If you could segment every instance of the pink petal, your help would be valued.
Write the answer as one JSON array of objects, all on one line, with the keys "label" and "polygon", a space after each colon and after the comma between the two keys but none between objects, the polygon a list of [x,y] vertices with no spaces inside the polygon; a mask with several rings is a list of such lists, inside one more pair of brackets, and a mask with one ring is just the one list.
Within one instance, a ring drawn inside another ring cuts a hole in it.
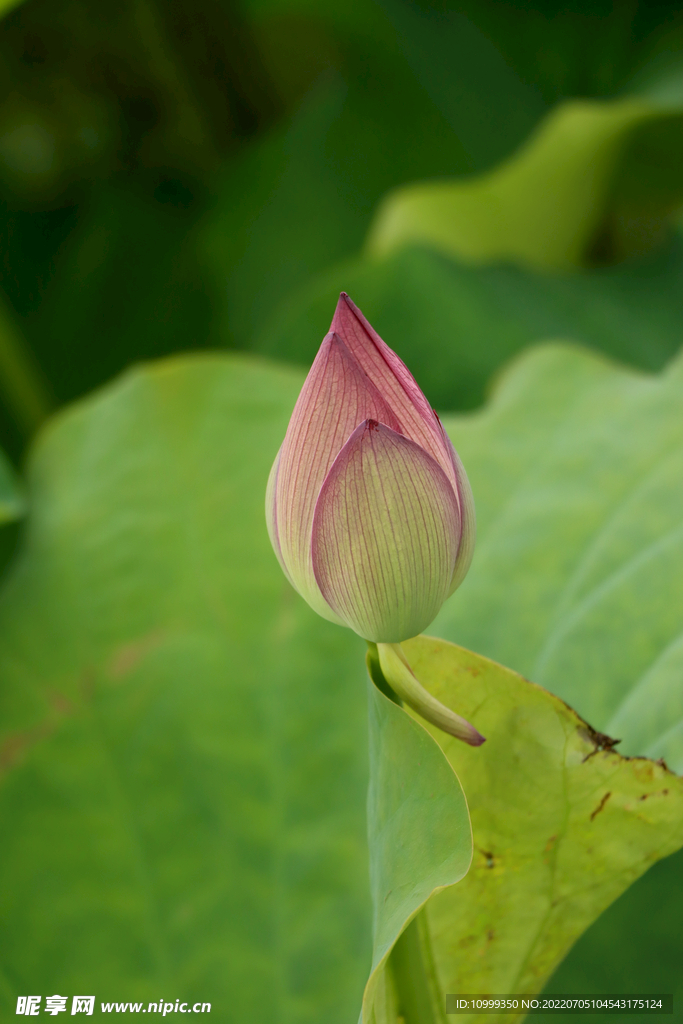
[{"label": "pink petal", "polygon": [[452,487],[441,466],[414,441],[370,418],[355,429],[330,470],[321,489],[313,520],[312,555],[315,577],[326,602],[344,622],[366,639],[378,642],[399,642],[420,633],[433,619],[448,594],[461,535],[459,507]]},{"label": "pink petal", "polygon": [[341,338],[390,406],[399,424],[399,430],[431,454],[445,472],[453,487],[458,488],[453,448],[436,415],[405,364],[381,338],[346,293],[341,293],[331,327]]},{"label": "pink petal", "polygon": [[265,507],[267,528],[271,544],[285,574],[291,583],[292,581],[282,554],[279,537],[277,506],[277,484],[282,448],[281,447],[272,466],[267,483]]},{"label": "pink petal", "polygon": [[391,426],[398,427],[396,419],[387,403],[343,343],[333,332],[324,339],[298,399],[281,449],[271,505],[280,555],[290,578],[302,595],[321,614],[338,622],[321,596],[313,573],[310,542],[315,505],[323,482],[334,460],[358,424],[369,418],[381,420]]}]

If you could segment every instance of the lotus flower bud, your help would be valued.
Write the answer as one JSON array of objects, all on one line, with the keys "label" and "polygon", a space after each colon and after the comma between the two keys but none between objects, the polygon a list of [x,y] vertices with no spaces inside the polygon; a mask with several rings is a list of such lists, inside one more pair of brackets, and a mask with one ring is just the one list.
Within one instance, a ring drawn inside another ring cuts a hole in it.
[{"label": "lotus flower bud", "polygon": [[268,483],[266,510],[271,541],[285,574],[304,599],[323,617],[348,626],[370,642],[395,643],[421,633],[462,580],[470,564],[474,540],[474,506],[466,474],[438,418],[403,362],[381,339],[346,294],[342,293],[331,325],[301,391]]},{"label": "lotus flower bud", "polygon": [[381,339],[346,294],[342,293],[331,325],[302,388],[267,485],[266,514],[271,542],[287,578],[307,602],[323,617],[349,627],[370,642],[378,643],[380,668],[397,694],[430,721],[475,746],[484,740],[474,728],[429,695],[412,674],[399,642],[423,632],[466,574],[473,552],[475,529],[473,498],[464,469],[438,418],[403,362]]}]

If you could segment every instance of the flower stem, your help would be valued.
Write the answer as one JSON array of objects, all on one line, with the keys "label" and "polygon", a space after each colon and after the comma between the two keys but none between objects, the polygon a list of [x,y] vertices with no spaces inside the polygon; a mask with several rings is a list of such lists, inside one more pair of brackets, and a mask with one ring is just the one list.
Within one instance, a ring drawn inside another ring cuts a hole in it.
[{"label": "flower stem", "polygon": [[478,746],[485,742],[485,738],[466,720],[448,708],[429,693],[416,678],[399,643],[378,643],[377,648],[380,667],[384,678],[399,697],[422,717],[443,731],[474,746]]},{"label": "flower stem", "polygon": [[403,702],[387,681],[381,668],[377,644],[368,640],[368,650],[366,654],[366,663],[369,675],[373,682],[380,691],[393,702],[399,706],[402,706]]}]

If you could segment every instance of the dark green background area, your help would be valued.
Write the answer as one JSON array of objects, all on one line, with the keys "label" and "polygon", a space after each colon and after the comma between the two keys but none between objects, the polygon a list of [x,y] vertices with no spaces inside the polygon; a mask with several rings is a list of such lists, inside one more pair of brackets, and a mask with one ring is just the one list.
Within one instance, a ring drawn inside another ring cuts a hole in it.
[{"label": "dark green background area", "polygon": [[[424,247],[408,247],[378,261],[363,248],[374,213],[388,190],[411,181],[483,174],[515,151],[556,104],[568,98],[612,98],[659,89],[674,105],[683,99],[683,21],[679,4],[488,0],[413,2],[406,0],[200,0],[188,6],[167,0],[25,0],[0,21],[0,445],[20,472],[40,418],[107,382],[132,364],[187,350],[239,349],[305,368],[328,327],[338,292],[346,289],[410,367],[433,404],[445,411],[479,407],[500,367],[520,349],[546,338],[571,339],[642,369],[659,370],[681,346],[683,317],[683,241],[674,221],[658,246],[634,260],[564,274],[536,272],[502,263],[470,267]],[[553,990],[661,990],[683,959],[679,895],[683,863],[680,853],[655,867],[614,905],[579,942],[550,984]],[[204,711],[166,705],[163,691],[117,693],[108,726],[124,744],[129,701],[147,701],[151,744],[163,718],[172,732],[186,713],[199,715],[197,746],[207,743],[211,683],[201,682]],[[347,852],[322,849],[345,886],[344,871],[364,870],[362,843],[364,778],[354,776],[349,796],[339,775],[334,788],[339,832],[349,839]],[[138,737],[141,772],[168,772],[163,798],[191,801],[195,779],[218,753],[192,749],[180,767],[166,748],[155,760]],[[289,881],[313,917],[301,924],[300,942],[315,946],[319,914],[334,913],[334,899],[296,853]],[[340,944],[349,963],[340,1000],[351,1009],[363,979],[359,964],[371,944],[361,897]],[[11,521],[0,528],[0,563],[4,570],[25,545],[25,527]],[[306,624],[286,622],[300,632],[301,678],[276,683],[307,701]],[[212,804],[197,811],[216,843],[212,855],[218,865],[224,834],[215,820],[222,795],[212,790]],[[330,631],[324,656],[341,658],[343,681],[355,686],[356,670]],[[235,654],[254,688],[267,685],[240,644]],[[318,791],[309,808],[296,805],[292,816],[308,825],[326,803]],[[21,512],[23,497],[8,469],[9,519]],[[40,816],[26,827],[26,847],[46,841]],[[15,886],[25,850],[19,847],[7,872],[7,887]],[[208,915],[207,942],[217,944],[225,924]],[[364,743],[357,703],[348,708],[339,700]],[[303,993],[306,972],[294,961],[288,965]],[[16,386],[15,366],[24,367],[29,394]],[[297,783],[316,774],[302,756]],[[251,694],[253,716],[272,714]],[[126,913],[136,918],[135,898],[127,894]],[[41,785],[52,785],[47,754]],[[6,798],[24,806],[21,788]],[[293,739],[305,744],[303,719]],[[83,766],[96,756],[81,750]]]},{"label": "dark green background area", "polygon": [[[37,359],[55,403],[72,400],[134,361],[189,348],[256,346],[287,359],[310,360],[330,312],[290,325],[297,296],[346,286],[368,305],[378,306],[364,269],[331,270],[358,252],[379,199],[392,187],[411,180],[482,172],[512,152],[556,101],[570,96],[617,96],[675,48],[680,30],[675,5],[586,3],[533,5],[487,2],[418,4],[391,0],[323,4],[309,0],[254,0],[241,4],[203,0],[190,15],[167,1],[94,6],[85,0],[59,4],[29,0],[0,22],[0,44],[6,99],[0,110],[0,272],[9,314]],[[440,363],[443,349],[434,336],[474,330],[471,348],[486,347],[469,380],[450,393],[430,385],[452,367],[422,373],[432,400],[448,408],[478,403],[489,372],[510,351],[545,334],[578,335],[619,355],[617,338],[639,300],[638,284],[630,307],[631,277],[587,285],[588,305],[609,307],[606,315],[577,310],[586,300],[569,284],[494,273],[492,279],[452,268],[456,281],[439,285],[450,297],[430,309],[426,330],[418,296],[407,319],[406,355],[420,347],[422,364]],[[648,325],[641,343],[624,338],[623,355],[656,366],[673,350],[666,321],[678,313],[675,271],[643,298]],[[406,271],[398,267],[395,280],[377,285],[389,304],[405,287]],[[8,417],[1,426],[5,445],[17,457],[23,440]],[[379,324],[390,333],[395,327],[388,313]],[[406,272],[422,292],[420,270]]]}]

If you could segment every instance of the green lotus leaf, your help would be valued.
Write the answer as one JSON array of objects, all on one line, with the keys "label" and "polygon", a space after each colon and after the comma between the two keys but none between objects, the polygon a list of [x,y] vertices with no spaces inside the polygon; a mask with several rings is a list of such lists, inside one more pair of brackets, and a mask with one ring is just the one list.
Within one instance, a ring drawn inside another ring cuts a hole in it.
[{"label": "green lotus leaf", "polygon": [[[438,745],[424,728],[369,681],[370,785],[368,799],[368,828],[374,940],[372,966],[363,1001],[362,1022],[383,1021],[387,1003],[394,996],[386,978],[386,964],[399,937],[411,920],[433,895],[452,887],[466,875],[472,859],[472,836],[467,803],[458,779]],[[418,980],[411,993],[414,1000],[425,997]],[[377,678],[377,668],[370,654],[367,661],[372,675]],[[410,966],[420,964],[419,951]]]},{"label": "green lotus leaf", "polygon": [[[579,936],[648,868],[683,845],[683,808],[682,771],[683,671],[680,614],[683,571],[683,428],[679,414],[683,397],[683,360],[679,358],[660,376],[639,374],[575,347],[548,344],[522,356],[499,380],[489,405],[478,414],[444,419],[470,475],[478,509],[479,542],[468,578],[429,629],[506,662],[549,689],[545,690],[486,658],[426,637],[403,645],[414,672],[435,697],[467,717],[488,739],[474,752],[429,727],[461,778],[471,808],[475,853],[472,870],[459,885],[432,897],[398,942],[378,983],[376,1023],[442,1021],[447,993],[540,992]],[[637,935],[638,976],[647,977],[647,963],[656,955],[669,965],[666,985],[675,984],[678,926],[673,918],[665,953],[651,952],[658,905],[670,900],[680,856],[646,888],[632,888],[619,916],[624,933]],[[599,928],[582,956],[600,956],[601,969],[620,956],[621,944],[606,949]],[[570,955],[568,977],[582,978],[581,952]],[[609,736],[622,740],[618,754]]]},{"label": "green lotus leaf", "polygon": [[[683,396],[683,369],[680,357],[660,376],[637,373],[577,348],[551,344],[525,354],[501,376],[488,407],[477,415],[444,420],[470,476],[477,506],[478,540],[474,561],[463,588],[448,602],[429,630],[510,666],[564,699],[595,728],[622,740],[618,748],[623,754],[662,757],[679,774],[683,769],[680,739],[683,715],[680,607],[683,599],[683,550],[680,537],[683,496],[683,430],[680,413]],[[680,854],[658,865],[602,917],[573,950],[551,983],[556,991],[599,990],[607,984],[615,991],[676,988],[681,951],[678,902],[670,897],[678,888],[683,860]]]},{"label": "green lotus leaf", "polygon": [[[258,1022],[268,1016],[287,1022],[349,1021],[357,1014],[371,962],[371,924],[366,841],[367,734],[362,641],[351,632],[318,619],[285,581],[268,542],[262,505],[268,471],[302,382],[300,375],[249,358],[201,357],[167,361],[133,371],[108,389],[60,415],[40,437],[29,463],[32,510],[25,548],[0,597],[0,699],[3,725],[0,811],[5,839],[0,856],[3,902],[0,942],[4,964],[3,1015],[14,1015],[17,996],[28,992],[95,992],[98,1000],[210,1002],[218,1018]],[[468,808],[457,777],[428,732],[371,686],[371,879],[375,909],[375,966],[384,961],[397,936],[434,889],[455,883],[467,871],[472,853]]]},{"label": "green lotus leaf", "polygon": [[[488,738],[476,751],[431,726],[427,727],[462,780],[471,811],[475,855],[468,875],[458,884],[433,895],[415,921],[412,943],[421,953],[421,973],[409,972],[399,945],[384,970],[382,992],[372,1024],[427,1024],[444,1021],[447,994],[537,994],[561,958],[592,920],[650,865],[683,845],[683,780],[661,764],[644,758],[625,758],[560,699],[503,666],[442,640],[422,636],[403,645],[412,668],[437,699],[464,712]],[[462,1015],[463,1023],[473,1019],[512,1024],[525,1014]],[[430,1006],[417,1017],[410,1011],[418,993],[429,993]]]},{"label": "green lotus leaf", "polygon": [[0,865],[2,899],[0,1017],[14,1020],[19,994],[93,994],[101,1001],[208,1001],[217,1020],[345,1023],[357,1017],[372,952],[366,840],[367,726],[363,640],[311,613],[284,578],[268,542],[263,509],[266,478],[302,383],[302,375],[255,360],[218,356],[174,360],[136,369],[103,391],[57,416],[39,436],[28,463],[30,509],[24,547],[0,592],[0,814],[3,836]]},{"label": "green lotus leaf", "polygon": [[382,256],[407,243],[426,244],[468,263],[511,261],[531,268],[568,270],[595,262],[611,261],[647,251],[661,239],[666,221],[683,200],[683,175],[680,170],[683,151],[683,116],[680,106],[645,97],[634,96],[612,101],[570,100],[555,107],[518,151],[493,170],[475,178],[426,182],[403,186],[390,193],[379,208],[367,239],[368,252]]},{"label": "green lotus leaf", "polygon": [[[96,991],[99,998],[149,1000],[185,996],[228,1006],[246,1022],[277,1014],[284,1022],[343,1021],[357,1013],[371,958],[364,811],[367,772],[361,641],[310,612],[284,580],[268,543],[262,511],[267,474],[302,382],[302,375],[250,359],[206,356],[146,366],[56,418],[40,438],[28,465],[31,508],[25,547],[0,595],[0,664],[4,773],[0,802],[5,837],[1,857],[5,1011],[14,1014],[13,997],[27,991]],[[527,356],[506,375],[487,411],[448,423],[473,480],[480,518],[480,547],[467,582],[436,622],[490,655],[495,647],[525,672],[545,645],[542,680],[602,731],[626,662],[646,676],[656,731],[675,696],[675,630],[668,606],[676,604],[676,453],[680,448],[680,364],[660,377],[639,375],[567,346],[549,346]],[[447,822],[426,802],[428,855],[407,860],[415,885],[385,934],[365,1003],[379,1024],[400,1008],[434,1006],[433,956],[450,963],[449,945],[425,944],[435,910],[473,882],[457,880],[466,851]],[[475,847],[507,828],[494,800],[500,775],[483,772],[488,758],[524,737],[524,721],[505,722],[506,699],[519,708],[532,693],[533,714],[558,726],[540,737],[529,723],[537,794],[549,767],[563,765],[555,740],[566,727],[582,755],[596,749],[591,734],[560,701],[497,666],[489,684],[510,692],[497,703],[475,704],[477,676],[455,694],[451,662],[441,697],[489,737],[481,749],[442,747],[473,797]],[[655,793],[677,794],[675,778],[657,765],[633,824],[629,771],[651,762],[627,761],[605,748],[581,764],[583,773],[612,765],[618,777],[596,778],[591,807],[577,799],[579,825],[611,793],[592,821],[616,813],[631,838],[594,848],[595,862],[611,856],[620,870],[604,873],[597,892],[528,959],[540,984],[577,935],[633,879],[677,844],[678,817],[662,837]],[[458,781],[420,722],[400,741],[409,718],[375,694],[392,744],[407,754],[387,781],[405,780],[406,809],[426,785],[438,806],[463,807]],[[442,686],[435,662],[421,664],[419,641],[407,648],[421,683]],[[399,870],[373,838],[374,878]],[[507,898],[519,908],[540,900],[529,873],[525,900],[512,885]],[[609,598],[628,580],[621,607],[585,599],[591,587]],[[423,771],[414,772],[414,740],[429,750]],[[639,574],[669,537],[653,578]],[[661,659],[658,684],[642,658],[648,643],[653,667]],[[635,576],[621,572],[636,546]],[[587,563],[576,573],[588,540],[595,540]],[[455,982],[442,965],[443,991]],[[518,749],[514,770],[528,772]],[[623,739],[639,747],[635,730]]]},{"label": "green lotus leaf", "polygon": [[21,3],[24,1],[22,0],[0,0],[0,18],[7,14]]},{"label": "green lotus leaf", "polygon": [[619,737],[623,753],[665,758],[674,771],[683,771],[683,750],[678,739],[683,718],[682,659],[680,606],[683,599],[683,426],[683,360],[680,356],[659,376],[639,374],[568,346],[550,345],[523,356],[505,373],[486,412],[465,420],[447,419],[447,428],[462,454],[477,499],[478,547],[464,593],[448,601],[431,630],[509,665],[566,700],[597,729]]}]

